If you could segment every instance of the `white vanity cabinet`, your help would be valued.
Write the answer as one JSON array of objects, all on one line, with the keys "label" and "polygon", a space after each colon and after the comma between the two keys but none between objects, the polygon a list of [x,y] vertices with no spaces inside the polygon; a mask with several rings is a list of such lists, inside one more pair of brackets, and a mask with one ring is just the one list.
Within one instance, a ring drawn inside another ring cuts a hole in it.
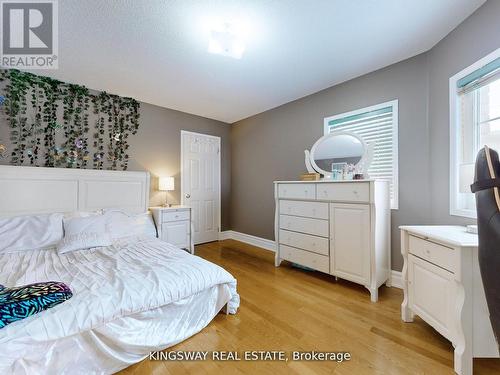
[{"label": "white vanity cabinet", "polygon": [[336,181],[323,180],[314,182],[290,181],[275,181],[276,213],[275,217],[276,267],[285,260],[345,279],[365,286],[371,292],[371,300],[376,302],[378,298],[378,287],[389,281],[390,271],[390,208],[389,185],[387,181],[371,180]]},{"label": "white vanity cabinet", "polygon": [[452,343],[454,347],[454,371],[460,375],[473,375],[473,358],[499,358],[499,353],[489,319],[489,315],[478,263],[478,235],[467,233],[464,227],[456,226],[401,226],[401,250],[404,261],[402,276],[404,298],[401,308],[403,322],[412,322],[416,314]]},{"label": "white vanity cabinet", "polygon": [[330,241],[330,247],[332,251],[330,255],[330,266],[331,274],[364,285],[370,285],[370,206],[366,204],[354,204],[330,203],[330,230],[331,234]]}]

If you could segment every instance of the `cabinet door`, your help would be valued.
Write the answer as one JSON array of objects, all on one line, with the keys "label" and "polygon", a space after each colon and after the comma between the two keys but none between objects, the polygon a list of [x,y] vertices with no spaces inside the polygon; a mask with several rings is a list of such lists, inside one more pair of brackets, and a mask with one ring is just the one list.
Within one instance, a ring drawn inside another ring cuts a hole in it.
[{"label": "cabinet door", "polygon": [[409,304],[411,309],[444,336],[450,340],[453,340],[452,334],[453,310],[456,301],[453,277],[452,273],[437,266],[410,254],[408,257],[408,290]]},{"label": "cabinet door", "polygon": [[360,204],[330,204],[330,233],[331,237],[330,246],[330,272],[334,275],[360,284],[367,285],[369,281],[370,269],[370,209],[368,205]]},{"label": "cabinet door", "polygon": [[189,248],[189,236],[190,230],[189,221],[179,221],[177,222],[170,222],[162,224],[162,234],[161,239],[165,241],[181,248]]}]

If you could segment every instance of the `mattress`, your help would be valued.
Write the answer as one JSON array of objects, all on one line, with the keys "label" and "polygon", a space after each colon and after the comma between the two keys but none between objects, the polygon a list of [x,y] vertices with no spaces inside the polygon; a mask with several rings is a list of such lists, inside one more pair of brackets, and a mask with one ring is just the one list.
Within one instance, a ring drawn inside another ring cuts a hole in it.
[{"label": "mattress", "polygon": [[68,284],[74,293],[73,298],[53,308],[36,315],[9,325],[0,331],[0,373],[86,373],[105,374],[117,371],[144,358],[151,351],[163,349],[184,340],[203,329],[225,305],[228,313],[235,313],[239,305],[239,297],[236,290],[236,280],[226,271],[218,266],[157,239],[127,239],[108,247],[59,255],[55,250],[42,250],[0,255],[0,279],[4,285],[14,286],[43,281],[62,281]]}]

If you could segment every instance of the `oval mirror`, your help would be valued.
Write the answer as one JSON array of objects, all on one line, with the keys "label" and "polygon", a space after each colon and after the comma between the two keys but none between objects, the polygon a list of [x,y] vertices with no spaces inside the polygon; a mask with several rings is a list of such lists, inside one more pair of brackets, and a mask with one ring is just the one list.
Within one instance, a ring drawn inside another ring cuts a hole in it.
[{"label": "oval mirror", "polygon": [[311,161],[314,168],[320,173],[326,175],[330,175],[333,169],[341,169],[343,165],[349,164],[358,165],[366,154],[366,146],[362,139],[355,134],[344,132],[332,132],[319,139],[313,146],[311,150]]}]

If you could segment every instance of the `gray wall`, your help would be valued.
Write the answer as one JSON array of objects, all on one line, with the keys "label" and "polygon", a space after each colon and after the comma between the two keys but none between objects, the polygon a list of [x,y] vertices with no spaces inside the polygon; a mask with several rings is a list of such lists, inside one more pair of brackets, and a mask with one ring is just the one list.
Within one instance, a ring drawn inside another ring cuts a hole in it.
[{"label": "gray wall", "polygon": [[[129,138],[130,147],[129,152],[130,158],[128,170],[150,171],[152,176],[151,187],[151,205],[164,204],[166,193],[170,203],[180,203],[180,131],[185,130],[213,135],[221,137],[221,210],[221,222],[223,231],[230,229],[230,167],[231,163],[230,134],[230,125],[222,122],[148,104],[141,102],[140,117],[140,125],[138,134]],[[157,176],[175,176],[175,192],[158,192]],[[9,130],[5,115],[0,117],[0,139],[8,144]],[[7,164],[10,160],[0,159],[0,164]]]},{"label": "gray wall", "polygon": [[[181,130],[197,132],[221,137],[221,218],[222,230],[230,230],[230,221],[231,159],[230,136],[230,125],[225,123],[141,102],[140,119],[140,128],[137,135],[129,138],[130,148],[130,155],[129,170],[149,170],[152,176],[151,187],[151,205],[163,204],[167,193],[169,203],[180,203],[180,144]],[[157,192],[157,176],[175,176],[175,192]]]},{"label": "gray wall", "polygon": [[449,78],[473,63],[500,47],[500,0],[489,0],[432,49],[429,53],[430,68],[429,73],[429,119],[431,154],[431,207],[433,224],[456,224],[461,225],[473,222],[467,219],[449,215],[449,114]]},{"label": "gray wall", "polygon": [[274,202],[272,181],[282,179],[295,179],[304,171],[303,150],[309,149],[323,131],[323,118],[332,115],[399,98],[399,210],[392,210],[392,268],[399,271],[402,266],[398,226],[403,224],[466,223],[471,221],[449,216],[449,113],[448,80],[454,74],[500,46],[500,2],[490,0],[428,52],[377,71],[238,122],[232,126],[232,169],[231,224],[233,230],[266,238],[273,239]]},{"label": "gray wall", "polygon": [[[141,125],[138,135],[130,139],[130,159],[129,170],[149,170],[153,176],[172,175],[176,177],[176,191],[168,194],[171,202],[180,202],[180,129],[220,136],[222,141],[222,230],[230,229],[273,240],[274,203],[272,181],[282,179],[295,179],[305,170],[303,151],[310,148],[323,131],[323,117],[399,98],[399,210],[392,210],[392,255],[393,269],[400,270],[402,263],[397,226],[405,224],[453,223],[464,224],[470,221],[449,215],[449,115],[448,80],[454,74],[500,46],[500,1],[490,0],[428,52],[236,123],[231,127],[225,123],[143,103],[141,109]],[[152,180],[151,204],[160,204],[165,200],[165,193],[156,192],[156,178]],[[2,116],[0,126],[4,131],[7,124]]]},{"label": "gray wall", "polygon": [[429,152],[427,121],[427,55],[420,55],[413,58],[298,100],[239,122],[232,126],[232,166],[231,225],[234,230],[270,239],[274,238],[273,228],[274,214],[273,181],[295,179],[305,171],[303,150],[309,149],[318,138],[323,135],[323,119],[328,116],[396,99],[399,100],[400,194],[399,201],[399,210],[392,211],[393,268],[399,269],[402,265],[399,253],[399,234],[396,227],[405,224],[420,224],[428,222],[430,215],[428,176]]}]

